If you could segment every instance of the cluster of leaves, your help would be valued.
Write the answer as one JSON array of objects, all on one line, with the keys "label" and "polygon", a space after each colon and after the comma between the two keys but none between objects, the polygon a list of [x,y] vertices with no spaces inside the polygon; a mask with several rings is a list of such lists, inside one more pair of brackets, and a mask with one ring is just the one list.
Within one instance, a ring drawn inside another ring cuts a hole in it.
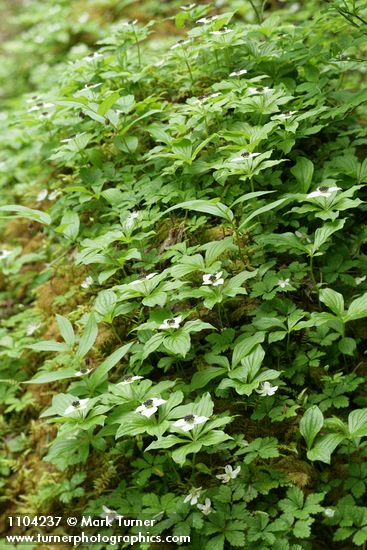
[{"label": "cluster of leaves", "polygon": [[365,202],[367,132],[362,123],[367,115],[362,59],[366,49],[366,9],[356,1],[295,3],[267,12],[266,2],[223,2],[217,10],[206,4],[162,7],[147,1],[157,20],[138,12],[135,20],[129,1],[103,0],[88,2],[34,1],[15,18],[19,33],[5,43],[4,52],[22,64],[0,68],[8,77],[0,91],[3,98],[1,138],[5,146],[0,158],[0,399],[4,457],[0,463],[5,506],[14,498],[14,483],[25,449],[43,459],[41,483],[29,490],[29,480],[20,480],[18,511],[72,509],[98,516],[106,503],[119,514],[158,519],[150,533],[190,535],[192,548],[309,549],[318,540],[335,549],[342,540],[359,547],[367,540],[366,490],[367,419],[366,376],[363,341],[366,331],[367,306]]}]

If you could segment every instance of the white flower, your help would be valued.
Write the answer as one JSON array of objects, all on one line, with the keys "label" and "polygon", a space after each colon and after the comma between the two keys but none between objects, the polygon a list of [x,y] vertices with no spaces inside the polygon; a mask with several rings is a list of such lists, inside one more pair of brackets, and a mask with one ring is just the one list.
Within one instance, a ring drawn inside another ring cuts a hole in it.
[{"label": "white flower", "polygon": [[277,114],[277,118],[284,119],[282,120],[290,119],[293,115],[297,113],[297,111],[287,111],[285,112],[278,115]]},{"label": "white flower", "polygon": [[197,20],[196,23],[205,24],[212,22],[220,17],[217,15],[213,15],[215,16],[204,17]]},{"label": "white flower", "polygon": [[90,373],[92,369],[85,368],[81,368],[83,369],[79,369],[81,370],[77,372],[76,371],[75,376],[80,377],[84,376]]},{"label": "white flower", "polygon": [[86,12],[85,12],[81,14],[78,19],[78,22],[82,24],[87,22],[89,19],[89,14]]},{"label": "white flower", "polygon": [[241,76],[242,75],[247,74],[248,71],[245,69],[240,69],[242,70],[234,71],[233,72],[229,74],[229,77]]},{"label": "white flower", "polygon": [[192,4],[184,6],[181,6],[180,9],[184,11],[189,11],[195,7],[197,6],[195,5],[197,4],[193,3]]},{"label": "white flower", "polygon": [[48,199],[51,201],[56,199],[61,193],[60,191],[56,190],[53,191],[49,194]]},{"label": "white flower", "polygon": [[356,277],[355,280],[356,285],[359,285],[366,280],[366,276],[361,276],[363,277]]},{"label": "white flower", "polygon": [[12,251],[8,250],[1,250],[0,253],[0,260],[4,259],[6,258],[12,254]]},{"label": "white flower", "polygon": [[141,405],[135,409],[135,412],[138,412],[144,416],[149,417],[153,415],[158,409],[159,406],[167,402],[166,401],[166,400],[158,398],[152,398],[147,400]]},{"label": "white flower", "polygon": [[138,22],[138,20],[136,19],[130,19],[122,23],[122,25],[127,26],[132,26],[137,24]]},{"label": "white flower", "polygon": [[208,93],[200,96],[196,99],[202,103],[203,103],[210,99],[220,96],[222,94],[219,92],[216,92],[212,93]]},{"label": "white flower", "polygon": [[135,211],[132,211],[128,216],[126,220],[125,219],[125,224],[124,224],[126,229],[131,229],[134,225],[136,220],[139,216],[139,212]]},{"label": "white flower", "polygon": [[279,279],[277,283],[277,284],[280,288],[284,288],[290,284],[290,279],[288,278],[286,279]]},{"label": "white flower", "polygon": [[102,57],[102,54],[101,54],[97,52],[92,53],[94,54],[90,54],[86,56],[85,60],[88,62],[98,58]]},{"label": "white flower", "polygon": [[86,84],[83,89],[94,89],[102,85],[101,83],[98,83],[94,84]]},{"label": "white flower", "polygon": [[153,277],[157,275],[157,273],[153,273],[146,275],[146,276],[136,280],[132,281],[127,284],[131,285],[135,285],[144,282],[144,281],[152,279]]},{"label": "white flower", "polygon": [[330,187],[326,186],[321,186],[316,189],[317,190],[306,195],[306,198],[311,198],[324,197],[329,198],[332,194],[333,193],[338,191],[342,188],[335,186]]},{"label": "white flower", "polygon": [[190,43],[190,40],[181,40],[174,44],[172,45],[170,49],[172,50],[183,46]]},{"label": "white flower", "polygon": [[35,323],[31,323],[27,326],[26,330],[26,334],[29,336],[30,336],[37,330],[40,325]]},{"label": "white flower", "polygon": [[203,514],[205,515],[209,515],[211,512],[212,511],[211,506],[211,500],[208,498],[205,499],[205,503],[204,505],[200,504],[197,504],[197,508],[202,511]]},{"label": "white flower", "polygon": [[82,399],[80,400],[76,399],[72,402],[70,406],[65,409],[64,414],[65,415],[73,415],[77,412],[86,410],[87,406],[88,406],[89,398],[85,398],[87,399]]},{"label": "white flower", "polygon": [[37,202],[41,202],[45,200],[46,199],[48,195],[48,191],[47,189],[43,189],[38,193],[37,198],[36,197]]},{"label": "white flower", "polygon": [[86,289],[90,287],[93,283],[93,278],[91,276],[87,276],[83,282],[80,284],[81,288]]},{"label": "white flower", "polygon": [[335,514],[335,510],[331,508],[325,508],[324,511],[324,515],[329,518],[335,517],[334,516]]},{"label": "white flower", "polygon": [[229,29],[226,27],[222,27],[222,28],[216,31],[211,31],[210,34],[215,35],[222,35],[227,34],[233,32],[233,29]]},{"label": "white flower", "polygon": [[196,505],[200,496],[202,492],[202,487],[198,487],[200,488],[192,488],[189,494],[185,497],[184,502],[185,503],[189,502],[191,506],[192,505]]},{"label": "white flower", "polygon": [[255,391],[264,397],[274,395],[278,388],[278,386],[272,386],[268,381],[264,382],[260,385],[260,389]]},{"label": "white flower", "polygon": [[241,469],[241,466],[238,466],[234,471],[231,465],[226,465],[224,469],[226,473],[222,474],[216,475],[216,478],[222,480],[222,483],[228,483],[231,479],[235,479],[238,475]]},{"label": "white flower", "polygon": [[174,426],[181,428],[183,431],[187,432],[191,430],[197,425],[199,425],[206,422],[209,418],[205,416],[199,416],[191,414],[188,414],[190,415],[186,415],[184,418],[177,420],[174,424]]},{"label": "white flower", "polygon": [[245,151],[241,153],[240,156],[230,159],[231,162],[243,162],[248,159],[255,158],[255,157],[260,155],[262,153],[251,153],[247,151]]},{"label": "white flower", "polygon": [[224,279],[220,276],[222,276],[222,272],[219,272],[215,274],[209,274],[203,275],[203,285],[209,285],[216,286],[221,285],[224,283]]},{"label": "white flower", "polygon": [[142,376],[134,375],[126,375],[121,382],[118,383],[117,386],[121,386],[130,384],[137,380],[143,379],[143,377]]},{"label": "white flower", "polygon": [[165,319],[161,325],[158,327],[161,329],[175,329],[179,328],[182,318],[182,316],[176,316],[178,317],[174,318]]},{"label": "white flower", "polygon": [[251,87],[247,89],[248,92],[252,95],[253,95],[270,92],[271,91],[273,91],[272,88],[267,87],[263,87],[259,86],[260,87]]},{"label": "white flower", "polygon": [[100,516],[102,518],[106,518],[109,523],[112,524],[116,519],[120,517],[122,518],[123,517],[114,510],[110,509],[104,505],[102,506],[103,512]]}]

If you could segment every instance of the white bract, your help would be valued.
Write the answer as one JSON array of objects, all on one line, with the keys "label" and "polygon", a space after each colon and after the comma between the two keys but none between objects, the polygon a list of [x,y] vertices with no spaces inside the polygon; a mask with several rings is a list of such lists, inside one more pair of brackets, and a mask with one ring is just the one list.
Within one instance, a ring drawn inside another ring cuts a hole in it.
[{"label": "white bract", "polygon": [[202,103],[203,103],[210,99],[217,97],[218,97],[222,94],[219,92],[214,92],[212,93],[208,93],[200,96],[196,99]]},{"label": "white bract", "polygon": [[29,336],[30,336],[37,330],[40,325],[35,323],[31,323],[27,326],[26,330],[26,334]]},{"label": "white bract", "polygon": [[173,50],[177,48],[182,47],[190,43],[190,40],[181,40],[177,42],[178,43],[172,45],[170,49]]},{"label": "white bract", "polygon": [[161,325],[158,327],[161,329],[175,329],[179,328],[180,324],[182,320],[182,316],[176,316],[178,317],[174,318],[165,319]]},{"label": "white bract", "polygon": [[247,89],[248,92],[252,95],[253,95],[270,92],[274,90],[273,89],[269,87],[264,87],[258,86],[260,87],[251,87]]},{"label": "white bract", "polygon": [[36,197],[37,202],[41,202],[45,200],[46,199],[48,195],[48,191],[47,189],[43,189],[38,193],[37,198]]},{"label": "white bract", "polygon": [[126,220],[125,221],[124,225],[126,229],[130,229],[134,226],[135,222],[139,216],[139,212],[135,211],[132,211],[128,216]]},{"label": "white bract", "polygon": [[187,432],[191,430],[197,425],[199,425],[205,423],[209,418],[205,416],[201,416],[190,414],[188,416],[187,414],[184,418],[177,420],[174,424],[174,426],[177,427],[181,428],[183,431]]},{"label": "white bract", "polygon": [[240,69],[242,70],[234,71],[233,72],[229,74],[229,77],[241,76],[242,75],[247,74],[248,71],[245,69]]},{"label": "white bract", "polygon": [[11,255],[12,251],[8,250],[1,250],[0,253],[0,260],[4,259]]},{"label": "white bract", "polygon": [[215,16],[204,17],[197,20],[196,23],[205,24],[212,22],[220,17],[217,15],[213,15]]},{"label": "white bract", "polygon": [[93,280],[91,276],[89,276],[81,283],[80,287],[85,289],[89,288],[93,283]]},{"label": "white bract", "polygon": [[226,473],[222,474],[216,475],[216,478],[222,480],[222,483],[227,483],[231,480],[236,478],[241,470],[241,466],[238,466],[234,471],[231,465],[226,465],[224,469]]},{"label": "white bract", "polygon": [[202,487],[198,487],[200,488],[192,488],[189,494],[185,497],[184,502],[185,503],[189,502],[191,506],[192,505],[196,505],[200,496],[202,492]]},{"label": "white bract", "polygon": [[197,508],[205,515],[209,515],[211,512],[212,511],[211,506],[211,501],[208,497],[207,499],[206,497],[204,505],[202,504],[197,504]]},{"label": "white bract", "polygon": [[233,162],[242,162],[248,159],[254,158],[260,155],[262,153],[257,153],[255,152],[251,153],[247,151],[245,151],[241,153],[240,156],[230,159],[232,163]]},{"label": "white bract", "polygon": [[222,27],[222,28],[216,31],[211,31],[210,34],[215,35],[223,35],[227,34],[234,31],[232,30],[234,29],[229,29],[226,27]]},{"label": "white bract", "polygon": [[158,409],[159,406],[165,404],[166,400],[158,398],[152,398],[147,400],[141,405],[135,409],[135,412],[137,412],[144,416],[149,417],[153,415]]},{"label": "white bract", "polygon": [[324,197],[328,198],[329,197],[334,193],[342,189],[341,188],[336,186],[329,187],[327,186],[320,186],[314,191],[306,195],[306,198],[313,198]]},{"label": "white bract", "polygon": [[264,382],[260,385],[260,389],[256,390],[257,394],[258,392],[262,397],[274,395],[278,388],[278,386],[272,386],[268,381]]},{"label": "white bract", "polygon": [[104,505],[102,506],[103,512],[100,516],[102,518],[106,518],[109,523],[113,523],[117,518],[122,517],[124,517],[117,513],[117,511],[110,509],[106,506]]},{"label": "white bract", "polygon": [[277,284],[280,288],[284,288],[290,284],[290,279],[288,278],[286,279],[279,279],[277,283]]},{"label": "white bract", "polygon": [[85,398],[87,399],[82,399],[80,400],[76,399],[72,402],[70,406],[65,409],[64,414],[66,416],[75,414],[77,412],[83,411],[87,409],[89,398]]},{"label": "white bract", "polygon": [[203,285],[209,285],[216,286],[221,285],[224,283],[224,279],[222,277],[222,272],[219,272],[215,274],[207,274],[203,275]]},{"label": "white bract", "polygon": [[143,377],[142,376],[134,375],[126,375],[121,382],[118,383],[117,386],[121,386],[130,384],[137,380],[143,379]]},{"label": "white bract", "polygon": [[76,371],[75,376],[80,377],[84,376],[90,373],[92,369],[85,368],[81,368],[83,369],[79,369],[81,370],[77,372]]},{"label": "white bract", "polygon": [[184,6],[180,6],[182,7],[180,9],[184,11],[189,11],[195,7],[197,6],[195,5],[197,4],[193,3],[192,4]]},{"label": "white bract", "polygon": [[158,273],[153,273],[146,275],[146,276],[136,280],[130,282],[129,285],[135,285],[144,282],[144,281],[152,279]]}]

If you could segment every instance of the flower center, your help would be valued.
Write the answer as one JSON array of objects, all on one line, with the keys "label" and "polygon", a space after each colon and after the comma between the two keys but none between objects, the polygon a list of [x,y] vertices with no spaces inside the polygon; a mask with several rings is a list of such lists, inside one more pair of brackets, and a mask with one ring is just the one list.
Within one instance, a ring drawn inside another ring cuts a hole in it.
[{"label": "flower center", "polygon": [[123,381],[130,381],[132,379],[132,375],[126,375],[123,379]]},{"label": "flower center", "polygon": [[209,279],[211,282],[215,282],[216,280],[216,275],[211,274],[210,276],[209,274]]},{"label": "flower center", "polygon": [[241,157],[246,158],[250,156],[250,153],[246,151],[242,153],[241,156]]},{"label": "flower center", "polygon": [[146,408],[150,408],[154,406],[153,403],[153,399],[150,399],[146,400],[143,404]]},{"label": "flower center", "polygon": [[175,324],[175,319],[169,319],[165,322],[170,326],[171,326]]},{"label": "flower center", "polygon": [[264,91],[264,88],[262,87],[258,87],[254,89],[256,90],[254,91],[260,92]]},{"label": "flower center", "polygon": [[87,374],[88,373],[88,369],[84,368],[83,367],[80,371],[81,374]]},{"label": "flower center", "polygon": [[80,401],[77,400],[72,402],[72,406],[75,408],[79,408],[80,406]]},{"label": "flower center", "polygon": [[186,415],[184,418],[185,422],[189,423],[193,423],[195,419],[195,416],[191,414],[190,415]]},{"label": "flower center", "polygon": [[329,188],[328,186],[321,186],[320,188],[319,186],[319,191],[323,193],[324,193],[328,192]]}]

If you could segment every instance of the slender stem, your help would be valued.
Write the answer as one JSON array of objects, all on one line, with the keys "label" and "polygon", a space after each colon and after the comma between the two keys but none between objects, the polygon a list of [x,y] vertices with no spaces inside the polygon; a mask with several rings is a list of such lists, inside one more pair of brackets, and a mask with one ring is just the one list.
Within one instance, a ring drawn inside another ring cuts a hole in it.
[{"label": "slender stem", "polygon": [[313,255],[310,255],[310,274],[315,287],[317,287],[317,283],[314,275],[313,268]]}]

